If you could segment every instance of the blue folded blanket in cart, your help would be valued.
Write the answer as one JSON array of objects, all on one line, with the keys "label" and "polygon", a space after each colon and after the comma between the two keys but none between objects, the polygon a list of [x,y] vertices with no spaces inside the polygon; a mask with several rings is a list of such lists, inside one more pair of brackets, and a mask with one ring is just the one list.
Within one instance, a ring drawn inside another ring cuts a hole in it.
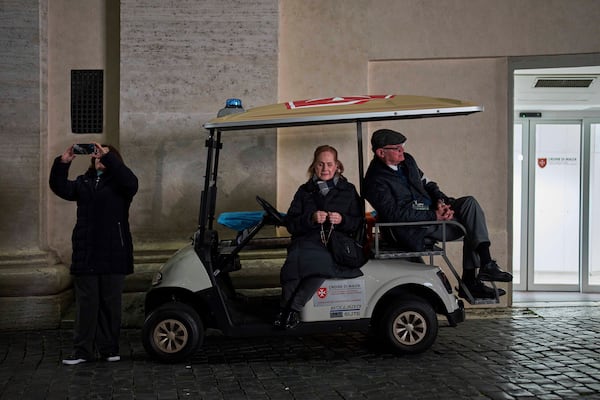
[{"label": "blue folded blanket in cart", "polygon": [[239,232],[249,228],[258,224],[265,214],[265,211],[248,211],[244,212],[225,212],[219,215],[217,222],[222,225]]}]

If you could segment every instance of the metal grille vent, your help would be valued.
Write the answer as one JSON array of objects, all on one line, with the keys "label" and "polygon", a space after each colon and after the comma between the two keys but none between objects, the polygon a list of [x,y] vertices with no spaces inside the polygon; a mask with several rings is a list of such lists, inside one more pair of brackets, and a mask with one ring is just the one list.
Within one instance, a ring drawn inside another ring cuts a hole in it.
[{"label": "metal grille vent", "polygon": [[591,85],[595,78],[568,78],[570,79],[562,78],[544,78],[542,79],[537,79],[535,83],[534,87],[539,88],[587,88]]},{"label": "metal grille vent", "polygon": [[71,127],[73,133],[102,133],[103,127],[103,70],[71,70]]}]

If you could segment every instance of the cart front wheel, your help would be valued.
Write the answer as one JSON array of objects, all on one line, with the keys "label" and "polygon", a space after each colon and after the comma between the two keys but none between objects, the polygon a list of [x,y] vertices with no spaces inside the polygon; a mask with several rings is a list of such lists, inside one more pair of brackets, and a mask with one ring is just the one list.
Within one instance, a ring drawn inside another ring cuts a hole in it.
[{"label": "cart front wheel", "polygon": [[204,328],[201,320],[196,311],[191,307],[185,304],[176,302],[166,304],[158,308],[147,317],[142,328],[142,339],[145,350],[151,355],[160,361],[170,363],[183,361],[192,355],[203,342],[204,334]]}]

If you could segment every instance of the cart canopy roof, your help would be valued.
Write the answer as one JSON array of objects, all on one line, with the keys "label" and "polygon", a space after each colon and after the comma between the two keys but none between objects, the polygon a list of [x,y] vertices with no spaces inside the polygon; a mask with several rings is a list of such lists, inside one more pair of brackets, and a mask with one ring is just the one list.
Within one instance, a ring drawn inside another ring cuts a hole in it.
[{"label": "cart canopy roof", "polygon": [[469,102],[454,99],[409,95],[359,95],[361,96],[334,97],[292,101],[253,108],[243,112],[231,114],[213,119],[203,125],[207,129],[215,129],[220,131],[265,128],[360,122],[462,115],[483,111],[483,107]]}]

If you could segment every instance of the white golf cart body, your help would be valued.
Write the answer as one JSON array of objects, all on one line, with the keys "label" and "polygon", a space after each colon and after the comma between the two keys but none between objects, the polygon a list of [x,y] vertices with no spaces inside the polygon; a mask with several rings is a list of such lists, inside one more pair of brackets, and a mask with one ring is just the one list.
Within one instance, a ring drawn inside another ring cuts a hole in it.
[{"label": "white golf cart body", "polygon": [[[239,252],[252,245],[255,234],[266,225],[281,225],[280,215],[267,203],[265,215],[259,223],[245,231],[242,240],[219,240],[214,226],[219,153],[226,145],[228,131],[243,131],[252,129],[350,123],[356,125],[361,194],[363,170],[362,123],[373,121],[464,115],[482,111],[482,107],[458,100],[413,96],[388,95],[384,96],[357,96],[275,104],[217,118],[203,124],[208,133],[206,172],[200,207],[199,225],[192,243],[180,250],[162,266],[146,296],[146,319],[142,332],[142,340],[147,351],[160,361],[171,362],[181,361],[193,354],[202,343],[206,328],[217,329],[225,336],[292,335],[372,329],[397,352],[414,353],[424,351],[432,345],[437,335],[437,315],[445,316],[452,327],[464,320],[464,306],[454,293],[447,278],[438,266],[412,261],[401,254],[379,252],[377,242],[374,254],[361,269],[363,276],[352,279],[328,279],[301,311],[301,324],[293,330],[276,330],[271,326],[278,307],[278,295],[273,295],[253,300],[239,293],[231,285],[229,273],[240,269]],[[268,248],[269,239],[260,239]],[[281,238],[273,238],[273,242],[281,242]]]},{"label": "white golf cart body", "polygon": [[[436,266],[419,263],[410,262],[405,259],[371,259],[361,269],[363,276],[351,279],[329,279],[321,286],[327,293],[316,293],[303,309],[301,314],[303,322],[324,321],[332,319],[341,320],[352,320],[371,317],[374,307],[383,296],[391,290],[406,285],[418,285],[437,293],[446,293],[447,289],[437,275],[440,269]],[[160,270],[161,280],[158,286],[184,289],[194,294],[211,288],[213,283],[191,244],[178,251]],[[455,296],[444,296],[439,297],[449,315],[455,312],[462,312]],[[458,315],[455,322],[462,318]],[[398,268],[402,269],[400,274]]]}]

